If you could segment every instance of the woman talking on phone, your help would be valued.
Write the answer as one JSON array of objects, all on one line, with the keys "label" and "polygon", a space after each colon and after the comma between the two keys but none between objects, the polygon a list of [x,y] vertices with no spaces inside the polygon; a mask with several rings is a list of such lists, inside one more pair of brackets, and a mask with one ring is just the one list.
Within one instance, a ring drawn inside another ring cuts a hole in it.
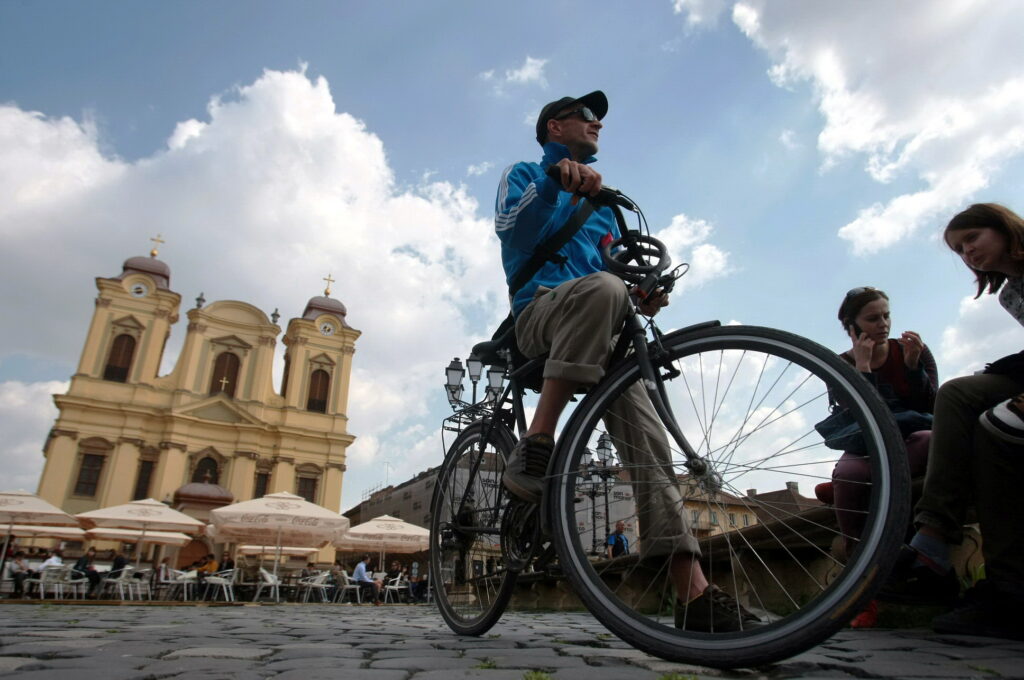
[{"label": "woman talking on phone", "polygon": [[[845,295],[838,312],[838,318],[851,343],[851,348],[840,355],[874,385],[893,412],[932,414],[938,385],[938,375],[935,359],[917,332],[903,331],[898,338],[889,337],[892,325],[888,295],[881,290],[866,286],[852,289]],[[848,551],[852,551],[863,530],[871,480],[868,462],[860,452],[845,451],[833,470],[831,484],[819,485],[816,492],[820,499],[834,504],[838,523]],[[927,465],[930,429],[904,433],[910,473],[913,478],[923,475]],[[878,607],[872,604],[852,622],[853,627],[873,627]]]}]

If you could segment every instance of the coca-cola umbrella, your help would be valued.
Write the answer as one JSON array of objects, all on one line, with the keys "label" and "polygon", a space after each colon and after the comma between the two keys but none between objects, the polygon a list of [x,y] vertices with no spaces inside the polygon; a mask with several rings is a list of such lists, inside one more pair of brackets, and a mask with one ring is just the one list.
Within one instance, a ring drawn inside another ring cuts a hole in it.
[{"label": "coca-cola umbrella", "polygon": [[8,548],[13,532],[14,525],[44,525],[78,527],[79,523],[74,517],[36,495],[24,490],[10,491],[0,492],[0,523],[7,525],[4,538],[3,550],[0,554],[0,573],[3,573]]},{"label": "coca-cola umbrella", "polygon": [[382,515],[351,528],[334,544],[337,549],[345,551],[377,551],[380,555],[380,563],[382,567],[385,552],[410,553],[423,551],[429,547],[429,530],[409,523],[390,515]]},{"label": "coca-cola umbrella", "polygon": [[[212,526],[207,528],[207,534],[216,541],[254,544],[264,546],[274,546],[279,559],[282,546],[322,548],[339,538],[350,525],[349,520],[338,513],[309,502],[299,496],[285,492],[279,492],[256,499],[245,501],[214,509],[210,512]],[[275,562],[274,573],[276,577],[278,558]]]},{"label": "coca-cola umbrella", "polygon": [[204,523],[151,498],[81,513],[76,516],[86,529],[102,528],[139,530],[136,567],[141,560],[142,544],[155,541],[147,541],[147,532],[181,532],[194,535],[203,532]]}]

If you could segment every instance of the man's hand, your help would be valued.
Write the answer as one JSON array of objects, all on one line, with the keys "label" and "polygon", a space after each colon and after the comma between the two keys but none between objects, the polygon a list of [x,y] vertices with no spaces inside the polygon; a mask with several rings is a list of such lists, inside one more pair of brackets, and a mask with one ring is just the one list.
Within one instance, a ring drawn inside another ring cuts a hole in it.
[{"label": "man's hand", "polygon": [[586,164],[562,158],[556,165],[560,170],[560,179],[563,189],[568,192],[574,194],[571,203],[576,206],[581,195],[596,196],[602,187],[602,176]]},{"label": "man's hand", "polygon": [[665,293],[663,289],[657,289],[647,298],[639,303],[639,308],[642,314],[646,316],[653,317],[659,310],[669,304],[669,295]]}]

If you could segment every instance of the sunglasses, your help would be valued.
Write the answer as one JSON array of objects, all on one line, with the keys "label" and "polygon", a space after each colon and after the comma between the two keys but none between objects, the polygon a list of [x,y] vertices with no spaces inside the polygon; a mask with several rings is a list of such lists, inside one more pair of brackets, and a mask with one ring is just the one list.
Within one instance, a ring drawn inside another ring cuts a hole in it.
[{"label": "sunglasses", "polygon": [[849,298],[850,297],[856,296],[869,291],[874,291],[878,289],[868,286],[864,286],[862,287],[858,287],[851,289],[847,292],[845,297]]},{"label": "sunglasses", "polygon": [[583,120],[587,122],[596,122],[598,119],[589,107],[584,106],[577,109],[560,114],[554,117],[554,120],[561,120],[577,114],[580,115]]}]

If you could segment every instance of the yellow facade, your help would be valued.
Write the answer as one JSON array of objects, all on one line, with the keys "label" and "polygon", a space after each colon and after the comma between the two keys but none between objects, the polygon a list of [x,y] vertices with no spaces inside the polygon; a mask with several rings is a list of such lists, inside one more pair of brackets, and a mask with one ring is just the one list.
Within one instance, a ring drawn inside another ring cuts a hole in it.
[{"label": "yellow facade", "polygon": [[95,279],[99,293],[79,364],[66,394],[54,396],[59,415],[44,446],[45,464],[37,493],[72,514],[149,497],[171,503],[175,490],[189,482],[209,480],[224,486],[240,501],[280,490],[300,494],[327,508],[339,511],[347,448],[355,439],[348,431],[347,405],[355,342],[361,333],[345,324],[345,306],[328,295],[311,298],[301,316],[291,319],[282,338],[287,366],[281,390],[275,390],[272,379],[273,354],[282,329],[262,311],[244,302],[226,300],[203,306],[201,297],[187,313],[187,329],[182,350],[171,373],[158,375],[166,342],[179,316],[180,296],[169,288],[170,270],[156,258],[135,257],[126,261],[121,276]]}]

